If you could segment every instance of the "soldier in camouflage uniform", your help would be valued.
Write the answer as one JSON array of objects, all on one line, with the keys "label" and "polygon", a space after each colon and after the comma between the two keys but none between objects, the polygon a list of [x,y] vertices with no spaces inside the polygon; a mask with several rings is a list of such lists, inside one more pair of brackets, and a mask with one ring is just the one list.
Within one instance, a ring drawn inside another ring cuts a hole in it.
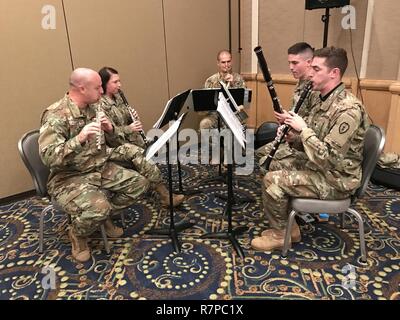
[{"label": "soldier in camouflage uniform", "polygon": [[126,143],[131,143],[144,149],[146,147],[142,137],[140,136],[139,131],[143,129],[142,124],[135,110],[132,110],[137,120],[133,120],[118,91],[121,87],[121,81],[117,70],[110,67],[104,67],[98,72],[102,80],[103,95],[100,101],[107,117],[112,120],[115,125],[116,134],[120,140],[119,144]]},{"label": "soldier in camouflage uniform", "polygon": [[[217,53],[217,60],[218,72],[208,78],[205,82],[204,87],[207,88],[221,88],[219,81],[221,81],[225,83],[228,89],[231,88],[246,88],[245,83],[241,75],[232,71],[232,56],[230,52],[226,50],[223,50]],[[200,131],[205,130],[218,129],[218,121],[219,117],[217,111],[212,111],[208,112],[199,112],[200,115],[205,116],[200,122],[199,127]],[[212,153],[214,149],[218,146],[215,142],[216,141],[215,137],[210,139],[210,164],[218,164],[220,159],[218,157],[215,159],[212,158]],[[221,123],[221,127],[225,127],[223,123]],[[243,107],[239,106],[240,111]],[[214,134],[215,130],[211,133]]]},{"label": "soldier in camouflage uniform", "polygon": [[400,155],[392,152],[388,152],[390,153],[382,153],[377,163],[378,166],[385,169],[387,168],[392,169],[400,169]]},{"label": "soldier in camouflage uniform", "polygon": [[[217,58],[218,73],[211,76],[206,80],[204,87],[207,88],[221,88],[219,81],[223,81],[227,86],[229,88],[245,88],[245,83],[241,75],[237,73],[232,72],[232,56],[230,52],[225,50],[223,50],[218,53]],[[199,126],[200,130],[203,129],[214,129],[218,128],[218,116],[216,112],[200,112],[199,115],[207,115],[201,121]]]},{"label": "soldier in camouflage uniform", "polygon": [[[251,244],[254,249],[265,251],[270,251],[283,246],[289,207],[289,197],[305,197],[321,199],[343,199],[354,193],[359,186],[361,179],[361,167],[364,135],[369,125],[367,113],[359,100],[345,89],[341,79],[347,67],[347,55],[345,49],[330,47],[316,50],[312,63],[311,79],[314,91],[320,91],[320,95],[313,94],[310,100],[311,106],[308,122],[291,111],[285,123],[298,132],[307,160],[298,164],[291,170],[286,169],[268,172],[263,179],[262,197],[265,212],[268,218],[271,228],[262,232],[261,236],[252,240]],[[301,237],[299,227],[295,223],[291,232],[291,242],[299,242]]]},{"label": "soldier in camouflage uniform", "polygon": [[[72,73],[70,79],[70,90],[63,98],[46,109],[42,115],[39,142],[39,150],[42,161],[50,168],[50,174],[48,182],[48,193],[72,219],[72,224],[69,231],[69,236],[72,246],[72,256],[79,262],[84,262],[90,259],[91,255],[86,239],[103,223],[108,237],[118,237],[123,234],[123,230],[113,225],[110,216],[111,210],[124,208],[134,203],[138,197],[146,191],[151,183],[160,183],[160,173],[154,170],[154,165],[144,161],[137,157],[138,151],[125,144],[115,148],[109,148],[108,143],[116,139],[112,123],[94,103],[98,102],[102,93],[101,80],[97,72],[84,68],[79,68]],[[130,159],[138,171],[127,169],[114,161],[127,161]],[[107,198],[106,191],[111,192],[111,198]]]},{"label": "soldier in camouflage uniform", "polygon": [[[299,42],[288,48],[288,61],[290,70],[294,78],[298,80],[294,92],[292,100],[292,105],[291,109],[293,110],[298,101],[303,90],[308,81],[311,63],[313,55],[313,48],[307,43],[303,42]],[[282,143],[273,160],[270,167],[270,171],[277,164],[273,162],[279,161],[281,166],[289,165],[290,167],[292,161],[296,161],[296,151],[291,148],[287,143]],[[266,160],[263,157],[267,156],[270,152],[273,144],[273,142],[265,145],[256,150],[256,155],[260,160],[260,165]],[[277,120],[282,125],[289,114],[285,109],[282,114],[274,112]],[[304,116],[309,113],[307,100],[305,100],[299,111],[299,115]]]},{"label": "soldier in camouflage uniform", "polygon": [[[145,142],[139,133],[140,130],[143,130],[142,124],[137,116],[136,111],[132,109],[132,113],[135,118],[133,120],[127,107],[124,103],[118,91],[121,87],[121,83],[118,71],[110,67],[103,67],[99,72],[102,82],[103,93],[100,104],[107,117],[113,121],[116,140],[110,142],[112,146],[124,146],[124,148],[133,149],[127,152],[128,158],[124,161],[131,162],[129,157],[133,150],[135,156],[134,169],[141,168],[138,164],[145,164],[152,169],[143,172],[139,171],[142,175],[151,174],[156,171],[158,178],[157,183],[151,184],[161,197],[161,202],[164,206],[169,204],[169,192],[165,184],[161,179],[161,173],[156,165],[147,161],[144,155]],[[179,206],[184,200],[184,195],[173,194],[173,206]]]}]

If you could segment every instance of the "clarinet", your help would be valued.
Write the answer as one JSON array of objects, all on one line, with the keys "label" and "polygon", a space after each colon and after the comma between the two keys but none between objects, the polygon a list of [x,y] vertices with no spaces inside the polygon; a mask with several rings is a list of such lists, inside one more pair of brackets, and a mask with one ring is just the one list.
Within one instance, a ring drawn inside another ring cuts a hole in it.
[{"label": "clarinet", "polygon": [[[280,136],[277,136],[274,141],[273,144],[272,148],[267,158],[261,166],[262,166],[267,170],[269,170],[269,167],[272,160],[275,154],[283,140],[285,136],[289,131],[291,128],[289,125],[285,124]],[[312,82],[308,82],[303,90],[299,99],[293,111],[297,114],[305,99],[309,93],[312,89]]]},{"label": "clarinet", "polygon": [[[134,115],[134,110],[129,104],[124,94],[120,88],[118,91],[129,113],[133,122],[139,119],[138,118],[138,117]],[[147,148],[149,146],[149,142],[143,130],[140,130],[139,133],[141,136]]]},{"label": "clarinet", "polygon": [[[100,151],[102,147],[101,146],[102,134],[101,127],[100,127],[100,131],[96,134],[96,142],[97,150],[99,150]],[[99,104],[96,109],[96,122],[99,126],[101,126],[100,115],[101,109]]]},{"label": "clarinet", "polygon": [[273,81],[266,62],[261,46],[257,46],[257,47],[253,49],[257,56],[259,65],[261,70],[272,100],[274,112],[283,113],[283,109],[274,87]]}]

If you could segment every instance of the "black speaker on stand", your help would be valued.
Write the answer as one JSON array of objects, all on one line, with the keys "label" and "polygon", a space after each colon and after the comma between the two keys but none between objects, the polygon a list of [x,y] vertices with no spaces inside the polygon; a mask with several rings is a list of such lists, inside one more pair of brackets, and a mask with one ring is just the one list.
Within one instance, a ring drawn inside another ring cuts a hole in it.
[{"label": "black speaker on stand", "polygon": [[327,46],[328,35],[329,21],[330,13],[329,15],[330,8],[342,7],[350,4],[350,0],[305,0],[305,9],[308,10],[318,9],[325,8],[325,14],[321,16],[323,17],[321,19],[324,24],[324,26],[323,47]]}]

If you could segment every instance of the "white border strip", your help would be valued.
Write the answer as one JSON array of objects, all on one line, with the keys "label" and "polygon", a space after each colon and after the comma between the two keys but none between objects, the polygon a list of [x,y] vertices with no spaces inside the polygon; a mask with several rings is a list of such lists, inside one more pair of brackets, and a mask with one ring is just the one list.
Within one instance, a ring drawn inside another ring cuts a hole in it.
[{"label": "white border strip", "polygon": [[368,67],[368,61],[370,50],[370,46],[372,29],[373,17],[375,2],[375,0],[368,0],[368,4],[366,21],[363,47],[361,64],[360,73],[360,77],[361,79],[366,78],[367,71]]},{"label": "white border strip", "polygon": [[252,0],[252,5],[251,9],[252,13],[251,36],[251,72],[252,74],[256,74],[258,69],[258,65],[257,56],[254,54],[253,49],[260,44],[258,43],[259,39],[259,28],[258,24],[259,20],[259,1],[257,0]]}]

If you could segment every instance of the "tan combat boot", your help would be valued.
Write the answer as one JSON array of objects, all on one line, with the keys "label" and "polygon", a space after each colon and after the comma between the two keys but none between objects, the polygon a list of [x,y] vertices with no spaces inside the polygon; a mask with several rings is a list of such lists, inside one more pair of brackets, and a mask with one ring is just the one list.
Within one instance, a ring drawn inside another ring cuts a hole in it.
[{"label": "tan combat boot", "polygon": [[[267,235],[255,238],[251,241],[251,246],[255,249],[261,251],[271,251],[275,249],[279,249],[283,248],[285,235],[285,230],[269,229]],[[291,240],[289,243],[289,248],[291,245]]]},{"label": "tan combat boot", "polygon": [[[169,191],[165,185],[166,184],[160,184],[154,189],[160,194],[160,198],[162,206],[169,206]],[[183,201],[184,199],[184,195],[177,194],[173,194],[173,207],[179,206]]]},{"label": "tan combat boot", "polygon": [[122,228],[115,226],[112,221],[111,218],[107,218],[104,223],[105,231],[106,235],[111,238],[117,238],[122,236],[124,232]]},{"label": "tan combat boot", "polygon": [[72,248],[72,255],[75,260],[82,263],[88,261],[91,257],[90,249],[89,248],[87,242],[87,238],[77,236],[74,232],[72,228],[70,228],[68,232],[69,238],[71,242]]},{"label": "tan combat boot", "polygon": [[[296,243],[301,241],[301,236],[300,229],[296,222],[294,222],[293,226],[292,224],[291,237],[291,241],[292,243]],[[266,229],[268,230],[264,230],[261,234],[261,236],[269,236],[274,229]]]}]

